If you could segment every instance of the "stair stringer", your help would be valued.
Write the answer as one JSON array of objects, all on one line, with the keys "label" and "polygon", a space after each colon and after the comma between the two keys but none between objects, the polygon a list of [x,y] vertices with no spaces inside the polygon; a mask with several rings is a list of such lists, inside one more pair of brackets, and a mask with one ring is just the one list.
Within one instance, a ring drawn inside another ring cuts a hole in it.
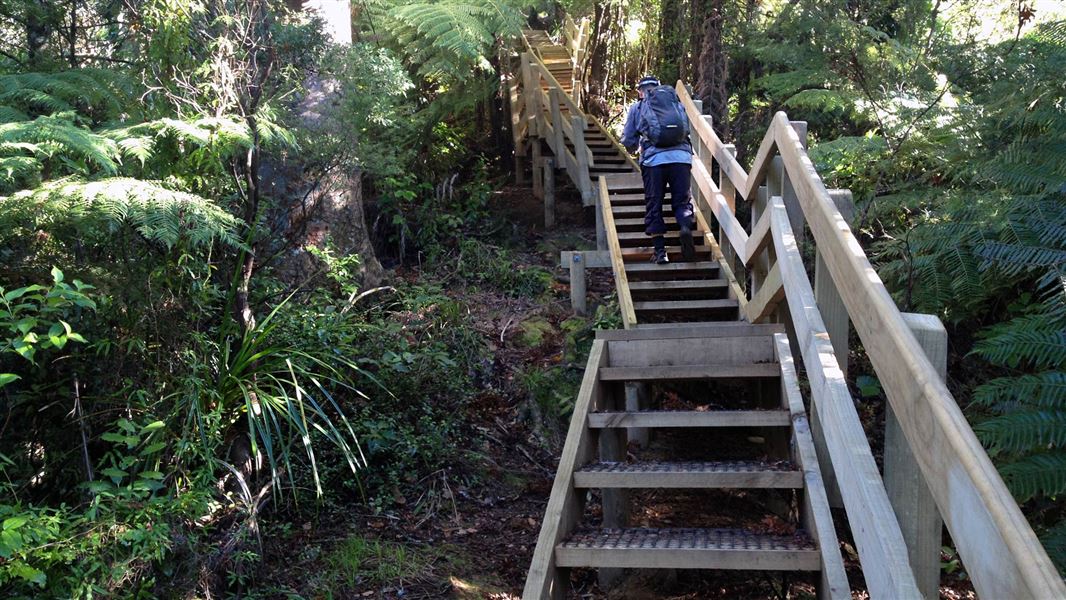
[{"label": "stair stringer", "polygon": [[792,445],[791,452],[794,463],[800,467],[804,476],[804,491],[800,506],[800,521],[818,546],[821,557],[821,577],[818,591],[819,599],[851,599],[850,589],[814,445],[799,385],[798,378],[787,334],[774,333],[775,354],[781,370],[781,396],[792,418]]},{"label": "stair stringer", "polygon": [[597,451],[597,432],[588,427],[588,415],[592,410],[600,409],[605,397],[605,384],[599,381],[599,369],[608,364],[608,350],[606,340],[595,340],[592,346],[575,406],[538,539],[522,596],[524,600],[565,599],[567,579],[566,572],[555,565],[555,547],[573,531],[583,514],[586,492],[574,488],[574,471],[593,460]]}]

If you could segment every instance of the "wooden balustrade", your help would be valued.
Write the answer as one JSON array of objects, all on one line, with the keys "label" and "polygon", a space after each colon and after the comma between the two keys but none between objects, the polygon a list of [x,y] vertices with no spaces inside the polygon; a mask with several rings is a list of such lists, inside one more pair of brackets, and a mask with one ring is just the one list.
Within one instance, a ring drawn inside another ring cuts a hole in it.
[{"label": "wooden balustrade", "polygon": [[[830,337],[819,307],[836,296],[844,313],[835,315],[833,322],[850,319],[877,374],[924,483],[930,491],[979,595],[988,598],[1066,598],[1066,587],[953,398],[876,273],[807,155],[803,138],[784,113],[777,112],[747,172],[698,109],[682,83],[676,88],[689,116],[701,160],[694,161],[692,173],[699,200],[697,215],[709,211],[720,224],[720,240],[732,250],[739,264],[752,270],[752,284],[746,287],[751,300],[744,311],[753,322],[771,317],[785,303],[791,334],[796,338],[811,385],[812,402],[855,538],[872,598],[918,597],[900,529],[858,417],[838,358],[847,343]],[[820,299],[816,299],[798,248],[796,231],[805,221],[817,250]],[[737,195],[753,204],[751,227],[746,230],[736,218],[733,204]],[[722,175],[717,185],[710,176],[715,163]],[[790,195],[795,207],[790,211],[783,195]]]}]

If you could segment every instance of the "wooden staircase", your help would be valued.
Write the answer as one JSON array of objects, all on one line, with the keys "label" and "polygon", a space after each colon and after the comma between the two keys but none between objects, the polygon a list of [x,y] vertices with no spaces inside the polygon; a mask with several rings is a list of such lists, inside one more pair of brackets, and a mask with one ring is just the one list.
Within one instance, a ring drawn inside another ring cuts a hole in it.
[{"label": "wooden staircase", "polygon": [[[573,569],[598,569],[601,583],[612,582],[626,569],[806,572],[822,599],[851,597],[828,504],[826,482],[831,482],[835,505],[843,507],[870,598],[937,598],[942,535],[945,525],[981,598],[1066,598],[1066,587],[944,383],[947,335],[935,316],[901,314],[844,218],[850,191],[827,190],[806,151],[806,124],[776,113],[746,171],[680,81],[676,89],[692,125],[696,257],[682,261],[676,223],[667,215],[669,265],[650,264],[650,239],[643,234],[644,199],[638,166],[600,123],[581,112],[581,75],[588,28],[567,22],[564,46],[540,31],[527,31],[519,71],[507,79],[518,168],[529,149],[533,154],[535,195],[539,171],[565,170],[587,206],[598,205],[597,246],[610,255],[624,330],[598,332],[588,361],[525,586],[524,599],[567,598]],[[878,468],[846,376],[853,337],[857,338],[887,397],[883,475]],[[808,420],[794,359],[803,361],[803,392],[813,418]],[[751,505],[730,508],[723,500],[740,495]],[[737,203],[745,202],[750,223],[737,220]],[[703,505],[685,500],[702,493]],[[543,193],[548,227],[550,199]],[[672,511],[669,521],[654,515]]]},{"label": "wooden staircase", "polygon": [[[568,569],[599,568],[602,582],[612,581],[621,569],[700,569],[814,572],[822,597],[849,598],[848,586],[786,335],[782,326],[726,322],[599,332],[589,362],[524,593],[524,598],[564,598],[570,586]],[[651,490],[656,494],[701,494],[709,502],[704,510],[674,515],[669,525],[638,516],[643,494]],[[753,499],[753,514],[729,527],[699,526],[736,516],[716,511],[715,494],[740,492]],[[683,407],[640,406],[635,397],[665,397],[691,405]],[[785,525],[772,532],[750,526],[762,515]],[[691,440],[711,448],[706,455],[692,456]]]}]

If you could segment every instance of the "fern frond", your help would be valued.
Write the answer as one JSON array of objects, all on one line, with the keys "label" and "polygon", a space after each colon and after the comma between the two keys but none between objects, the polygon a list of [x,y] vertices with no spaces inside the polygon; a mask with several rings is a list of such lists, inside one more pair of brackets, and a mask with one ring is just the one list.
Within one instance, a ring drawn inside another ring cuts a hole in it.
[{"label": "fern frond", "polygon": [[117,172],[118,147],[112,140],[94,133],[86,128],[74,123],[72,115],[66,113],[52,116],[42,116],[33,120],[0,124],[0,142],[32,144],[36,154],[43,158],[61,157],[67,160],[83,160],[95,166],[106,174],[113,174]]},{"label": "fern frond", "polygon": [[1001,466],[999,470],[1011,492],[1020,503],[1039,495],[1053,497],[1066,491],[1066,450],[1059,449],[1043,453],[1033,454]]},{"label": "fern frond", "polygon": [[185,242],[195,245],[206,245],[218,241],[233,246],[241,245],[237,233],[240,221],[220,207],[203,197],[166,188],[157,183],[127,178],[111,178],[91,182],[69,179],[50,181],[35,189],[22,192],[0,199],[5,208],[5,219],[32,221],[34,228],[46,230],[58,226],[84,227],[92,223],[112,228],[123,226],[132,227],[148,240],[170,247]]},{"label": "fern frond", "polygon": [[0,105],[8,105],[28,113],[47,114],[77,110],[103,117],[114,116],[128,109],[133,86],[127,75],[115,70],[85,68],[53,73],[42,73],[36,72],[0,75]]},{"label": "fern frond", "polygon": [[1060,447],[1066,445],[1066,410],[1034,410],[1032,411],[1017,411],[991,418],[977,425],[974,429],[980,439],[995,453],[1020,453],[1030,451],[1036,448]]},{"label": "fern frond", "polygon": [[975,389],[973,400],[978,404],[991,407],[1015,407],[1022,405],[1037,407],[1066,409],[1066,372],[1058,371],[1048,371],[1043,373],[1021,375],[1016,377],[1002,377],[989,380]]},{"label": "fern frond", "polygon": [[1061,322],[1043,314],[1020,317],[990,328],[988,337],[976,343],[972,352],[993,363],[1008,366],[1013,368],[1024,364],[1038,369],[1042,368],[1061,369],[1066,363],[1066,331]]},{"label": "fern frond", "polygon": [[[1066,521],[1061,520],[1057,524],[1041,534],[1040,539],[1046,550],[1049,556],[1056,565],[1060,572],[1066,572]],[[1066,26],[1063,26],[1063,32],[1064,40],[1066,40]]]}]

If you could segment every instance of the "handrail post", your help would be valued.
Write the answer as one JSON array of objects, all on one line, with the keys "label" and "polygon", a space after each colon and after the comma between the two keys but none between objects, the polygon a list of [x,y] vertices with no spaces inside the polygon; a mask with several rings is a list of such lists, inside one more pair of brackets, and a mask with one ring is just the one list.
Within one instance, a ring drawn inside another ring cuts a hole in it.
[{"label": "handrail post", "polygon": [[[793,185],[786,174],[782,179],[782,187],[781,194],[798,244],[802,249],[805,239],[805,218]],[[805,151],[808,144],[808,132],[807,121],[788,121],[795,131]]]},{"label": "handrail post", "polygon": [[[608,204],[607,189],[605,185],[598,185],[596,195],[596,218],[595,222],[597,249],[599,251],[604,251],[608,250],[608,245],[605,226],[604,215],[604,205]],[[598,178],[602,179],[602,175]]]},{"label": "handrail post", "polygon": [[[692,135],[691,139],[696,160],[702,161],[709,174],[711,171],[711,160],[706,156],[708,153],[702,139],[699,135]],[[702,199],[702,193],[698,185],[690,185],[693,203],[695,207],[699,206]],[[702,113],[702,101],[698,100],[692,100],[698,112]],[[705,120],[711,116],[704,116]],[[711,232],[706,233],[711,234]]]},{"label": "handrail post", "polygon": [[[755,258],[750,266],[751,282],[750,286],[749,297],[754,297],[758,292],[769,271],[770,259],[769,254],[773,251],[772,244],[766,251]],[[751,203],[751,225],[752,231],[767,209],[770,193],[768,185],[762,185],[756,191],[755,197]]]},{"label": "handrail post", "polygon": [[555,227],[555,184],[554,180],[555,160],[550,157],[543,159],[543,191],[544,213],[544,223],[546,231]]},{"label": "handrail post", "polygon": [[521,54],[521,66],[523,86],[523,91],[525,95],[525,103],[528,122],[527,129],[527,136],[532,139],[539,134],[537,125],[540,108],[537,101],[537,93],[539,86],[539,77],[535,78],[532,67],[533,60],[532,53],[527,51]]},{"label": "handrail post", "polygon": [[[940,549],[943,530],[943,523],[933,498],[890,404],[886,404],[884,462],[884,480],[886,489],[907,545],[909,560],[922,596],[927,599],[934,600],[939,597]],[[941,379],[946,378],[948,342],[946,329],[935,315],[903,313],[904,320],[912,332]]]},{"label": "handrail post", "polygon": [[582,199],[583,206],[589,206],[594,204],[594,200],[589,170],[588,146],[585,140],[584,129],[587,124],[584,118],[580,115],[572,115],[571,121],[573,136],[574,155],[577,162],[577,180]]},{"label": "handrail post", "polygon": [[566,168],[565,155],[566,150],[565,143],[565,136],[563,128],[563,122],[561,114],[562,94],[561,90],[556,87],[551,87],[549,93],[549,97],[552,126],[554,137],[551,141],[553,153],[559,163],[558,167]]},{"label": "handrail post", "polygon": [[[830,338],[840,369],[846,376],[848,368],[850,326],[849,316],[838,291],[827,269],[824,257],[815,244],[815,266],[814,285],[815,299]],[[810,424],[818,455],[828,499],[832,507],[843,507],[837,480],[828,456],[823,431],[820,423],[814,418]],[[829,190],[829,195],[837,209],[847,222],[851,222],[855,209],[850,190]]]}]

